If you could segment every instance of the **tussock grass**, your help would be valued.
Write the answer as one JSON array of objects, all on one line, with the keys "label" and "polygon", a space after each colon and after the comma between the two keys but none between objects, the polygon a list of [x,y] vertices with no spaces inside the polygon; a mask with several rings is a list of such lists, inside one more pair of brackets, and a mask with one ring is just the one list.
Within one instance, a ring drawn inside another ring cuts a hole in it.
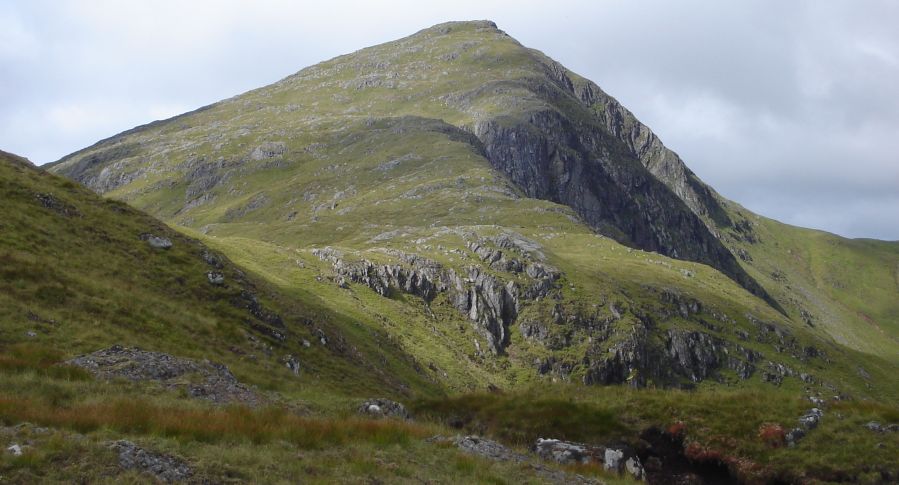
[{"label": "tussock grass", "polygon": [[49,347],[25,343],[11,345],[8,349],[0,351],[0,371],[10,373],[34,372],[43,377],[68,380],[87,380],[91,378],[89,373],[77,367],[59,364],[63,358],[62,353]]},{"label": "tussock grass", "polygon": [[411,423],[389,420],[376,421],[357,418],[309,418],[297,416],[282,409],[272,408],[253,410],[245,407],[209,408],[196,409],[161,405],[134,398],[120,398],[107,402],[84,403],[62,407],[31,399],[12,397],[0,397],[0,420],[7,423],[27,422],[85,432],[107,429],[130,434],[145,434],[174,438],[179,440],[209,442],[249,441],[255,443],[267,443],[282,439],[302,449],[320,449],[324,447],[345,445],[349,443],[366,442],[382,445],[402,445],[429,435],[429,428]]},{"label": "tussock grass", "polygon": [[526,446],[532,445],[537,438],[562,438],[577,441],[594,441],[628,433],[630,430],[611,409],[605,409],[586,403],[534,394],[517,394],[507,395],[480,393],[440,399],[418,401],[413,407],[415,414],[421,418],[438,420],[456,427],[462,427],[476,433],[492,435],[506,442]]}]

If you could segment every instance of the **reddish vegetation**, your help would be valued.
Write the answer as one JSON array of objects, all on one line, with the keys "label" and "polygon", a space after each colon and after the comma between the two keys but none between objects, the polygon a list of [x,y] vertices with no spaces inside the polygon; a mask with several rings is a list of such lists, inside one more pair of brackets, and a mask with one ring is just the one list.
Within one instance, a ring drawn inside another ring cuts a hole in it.
[{"label": "reddish vegetation", "polygon": [[676,421],[675,423],[669,426],[666,433],[674,438],[681,438],[685,435],[686,431],[686,424],[681,421]]},{"label": "reddish vegetation", "polygon": [[773,448],[778,448],[783,447],[786,443],[786,435],[785,431],[781,425],[773,423],[765,423],[760,426],[757,437],[767,445]]}]

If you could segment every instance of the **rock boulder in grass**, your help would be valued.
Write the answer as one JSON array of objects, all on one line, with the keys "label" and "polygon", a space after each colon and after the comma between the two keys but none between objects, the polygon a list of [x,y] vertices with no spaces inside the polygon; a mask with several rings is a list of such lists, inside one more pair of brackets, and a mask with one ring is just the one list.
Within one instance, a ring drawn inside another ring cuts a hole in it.
[{"label": "rock boulder in grass", "polygon": [[641,462],[635,451],[631,448],[626,446],[620,446],[618,447],[609,447],[605,449],[603,466],[605,470],[628,474],[638,480],[645,480],[645,471]]},{"label": "rock boulder in grass", "polygon": [[411,419],[411,416],[405,406],[400,403],[384,398],[365,400],[357,409],[359,413],[365,416],[377,418],[386,418]]},{"label": "rock boulder in grass", "polygon": [[168,354],[115,345],[115,346],[68,360],[67,364],[83,368],[99,379],[109,380],[118,378],[133,381],[148,381],[157,382],[169,389],[183,389],[192,397],[204,399],[219,404],[237,403],[252,406],[259,405],[263,401],[251,388],[239,382],[226,366],[208,361],[198,361],[173,356]]},{"label": "rock boulder in grass", "polygon": [[215,271],[207,272],[206,276],[210,284],[216,286],[220,286],[224,285],[225,279],[223,273]]},{"label": "rock boulder in grass", "polygon": [[144,233],[140,235],[140,239],[146,241],[151,248],[158,249],[167,250],[171,248],[173,244],[171,240],[167,238],[159,236],[149,233]]},{"label": "rock boulder in grass", "polygon": [[250,156],[252,159],[257,161],[269,158],[275,158],[284,155],[287,151],[286,143],[282,142],[265,142],[258,146],[251,152]]},{"label": "rock boulder in grass", "polygon": [[113,442],[109,447],[118,453],[120,467],[127,470],[134,469],[153,476],[158,480],[165,483],[181,482],[190,478],[193,474],[191,467],[182,459],[166,454],[150,451],[139,446],[132,442],[125,440]]},{"label": "rock boulder in grass", "polygon": [[534,449],[535,453],[543,459],[549,461],[553,461],[562,464],[570,464],[579,463],[583,464],[592,463],[599,463],[603,461],[605,449],[601,447],[597,447],[579,443],[568,442],[555,439],[545,439],[539,438],[535,444]]},{"label": "rock boulder in grass", "polygon": [[524,455],[517,453],[509,448],[497,442],[476,436],[458,436],[452,441],[459,449],[466,453],[497,461],[527,462],[528,458]]}]

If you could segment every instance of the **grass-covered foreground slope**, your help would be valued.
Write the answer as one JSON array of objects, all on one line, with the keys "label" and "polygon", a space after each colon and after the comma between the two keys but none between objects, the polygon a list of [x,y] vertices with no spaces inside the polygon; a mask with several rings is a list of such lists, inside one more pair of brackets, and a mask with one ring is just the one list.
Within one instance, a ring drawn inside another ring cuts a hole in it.
[{"label": "grass-covered foreground slope", "polygon": [[[57,354],[66,358],[118,344],[226,363],[240,379],[261,389],[311,395],[357,391],[363,396],[369,392],[393,394],[412,388],[427,392],[428,386],[413,368],[414,362],[378,337],[354,335],[342,316],[311,305],[297,304],[295,297],[234,266],[226,258],[148,216],[115,200],[103,199],[75,183],[41,171],[13,156],[4,153],[0,162],[0,187],[5,205],[0,216],[0,290],[0,341],[12,357],[5,363],[15,369],[16,352]],[[148,234],[171,241],[170,249],[153,248],[146,239]],[[298,376],[284,364],[288,355],[301,362]],[[211,284],[209,274],[223,276],[223,284]]]},{"label": "grass-covered foreground slope", "polygon": [[[330,313],[327,308],[295,303],[296,295],[282,291],[238,268],[219,254],[127,205],[99,197],[73,182],[38,170],[24,159],[0,152],[0,192],[5,205],[0,215],[0,333],[0,479],[5,483],[66,482],[119,483],[154,483],[153,475],[124,468],[112,443],[125,438],[148,450],[174,456],[190,465],[192,482],[302,481],[316,483],[378,481],[411,482],[423,474],[444,483],[512,480],[527,483],[543,482],[529,467],[474,459],[451,448],[426,442],[424,438],[447,431],[439,424],[372,421],[350,415],[363,397],[388,395],[406,401],[444,393],[415,369],[420,366],[375,332],[355,332],[347,316]],[[178,391],[126,380],[98,381],[82,369],[62,364],[67,358],[115,345],[136,346],[173,355],[224,363],[268,403],[255,408],[216,407]],[[149,233],[172,242],[170,249],[154,248],[140,236]],[[284,364],[288,353],[301,363],[298,375]],[[225,276],[224,285],[209,283],[210,271]],[[245,297],[251,293],[258,305],[251,308]],[[20,456],[5,448],[18,445]]]}]

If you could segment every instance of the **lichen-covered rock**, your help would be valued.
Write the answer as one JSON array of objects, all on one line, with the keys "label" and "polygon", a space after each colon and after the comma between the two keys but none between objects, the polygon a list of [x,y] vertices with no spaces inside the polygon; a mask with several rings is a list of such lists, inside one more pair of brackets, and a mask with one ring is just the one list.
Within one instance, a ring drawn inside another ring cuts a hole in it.
[{"label": "lichen-covered rock", "polygon": [[287,145],[283,142],[265,142],[253,149],[250,155],[250,158],[257,161],[265,159],[278,157],[284,155],[287,151]]},{"label": "lichen-covered rock", "polygon": [[206,276],[209,283],[216,286],[220,286],[224,285],[225,279],[223,273],[214,271],[212,272],[207,272]]},{"label": "lichen-covered rock", "polygon": [[74,206],[61,200],[52,194],[48,193],[38,193],[34,195],[36,199],[43,207],[53,211],[60,215],[67,217],[80,217],[81,215],[80,211]]},{"label": "lichen-covered rock", "polygon": [[125,440],[119,440],[109,446],[118,453],[119,465],[124,469],[129,470],[134,469],[150,475],[163,482],[168,483],[179,482],[189,479],[193,474],[192,468],[183,460],[171,455],[150,451],[139,446],[132,442]]},{"label": "lichen-covered rock", "polygon": [[452,440],[456,446],[464,452],[497,461],[504,461],[523,462],[528,461],[527,456],[517,453],[505,446],[497,442],[476,436],[459,436]]},{"label": "lichen-covered rock", "polygon": [[720,366],[719,355],[723,345],[721,341],[706,333],[694,331],[669,330],[666,335],[666,353],[671,363],[677,366],[678,371],[687,376],[694,382],[701,382]]},{"label": "lichen-covered rock", "polygon": [[239,403],[254,406],[261,403],[261,398],[251,389],[238,381],[226,366],[208,361],[198,361],[176,357],[168,354],[115,345],[115,346],[68,360],[67,364],[83,368],[99,379],[126,379],[132,381],[148,381],[157,382],[170,389],[183,389],[192,397],[200,398],[220,404]]},{"label": "lichen-covered rock", "polygon": [[556,462],[562,464],[568,464],[579,463],[583,464],[594,463],[602,463],[605,451],[605,447],[599,447],[553,439],[544,439],[540,438],[536,442],[534,446],[535,453],[544,460]]},{"label": "lichen-covered rock", "polygon": [[172,241],[167,238],[148,233],[142,233],[139,238],[147,242],[149,246],[155,249],[160,249],[165,250],[170,249],[173,245]]},{"label": "lichen-covered rock", "polygon": [[874,421],[870,421],[864,425],[868,430],[879,433],[894,432],[899,431],[899,425],[893,424],[884,425],[878,422]]},{"label": "lichen-covered rock", "polygon": [[300,372],[300,363],[298,359],[292,355],[288,355],[284,357],[283,361],[285,365],[293,374],[298,376]]},{"label": "lichen-covered rock", "polygon": [[400,403],[385,398],[369,399],[362,403],[358,408],[359,413],[366,416],[378,418],[388,418],[411,419],[411,416],[405,406]]},{"label": "lichen-covered rock", "polygon": [[643,480],[645,477],[645,472],[642,463],[634,450],[629,447],[608,447],[604,449],[603,462],[603,469],[610,471],[614,471],[620,473],[626,473],[638,480]]}]

